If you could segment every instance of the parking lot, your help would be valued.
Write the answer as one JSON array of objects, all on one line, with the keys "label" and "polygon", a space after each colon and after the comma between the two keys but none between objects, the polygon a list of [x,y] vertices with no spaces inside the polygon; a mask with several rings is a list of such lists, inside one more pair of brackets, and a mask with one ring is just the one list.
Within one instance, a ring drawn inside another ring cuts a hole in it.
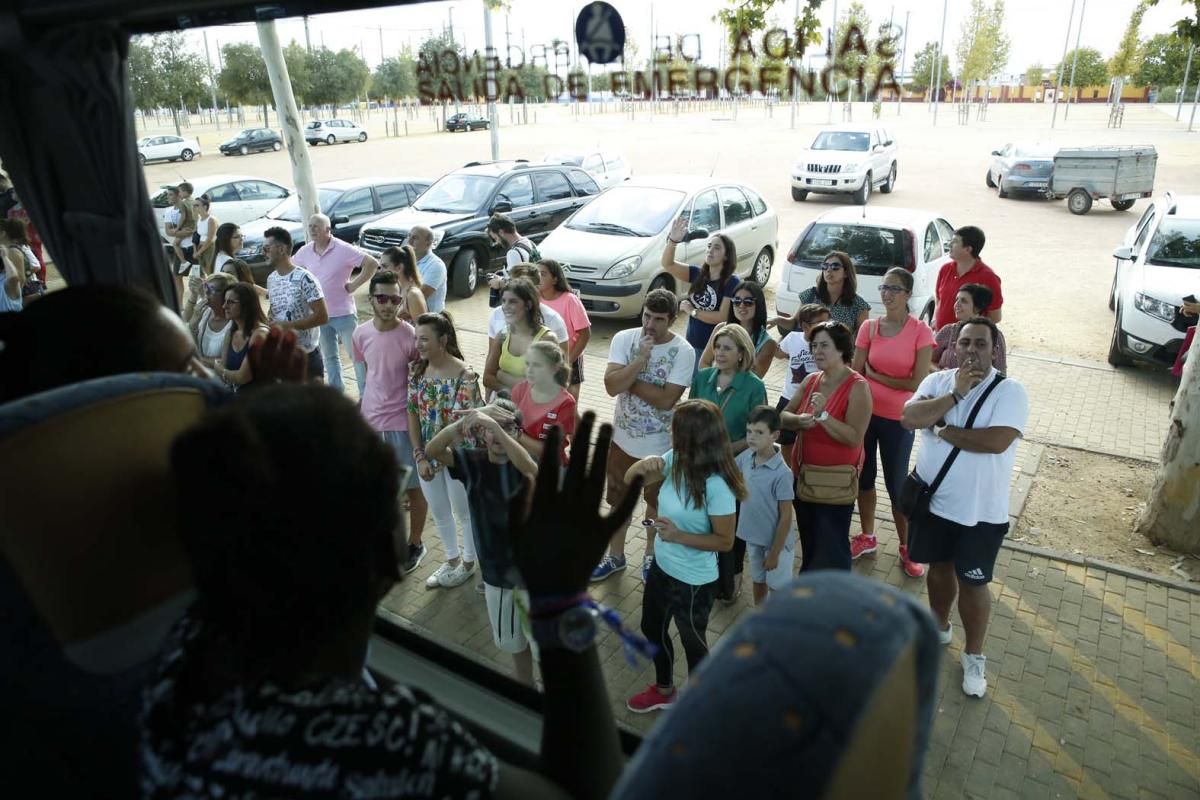
[{"label": "parking lot", "polygon": [[[1145,200],[1123,213],[1100,201],[1086,217],[1069,214],[1063,201],[1000,198],[984,184],[991,151],[1010,141],[1045,141],[1061,145],[1154,144],[1159,152],[1156,193],[1171,189],[1179,193],[1200,193],[1200,136],[1174,120],[1174,107],[1128,106],[1122,129],[1106,129],[1107,111],[1103,104],[1073,107],[1066,122],[1060,107],[1057,129],[1049,129],[1049,106],[992,104],[985,120],[959,126],[953,107],[944,104],[935,128],[928,107],[907,103],[897,117],[895,104],[884,107],[881,123],[890,128],[899,145],[899,177],[894,194],[873,194],[870,205],[929,209],[945,216],[953,225],[975,224],[989,236],[982,258],[1001,275],[1005,289],[1004,328],[1011,347],[1060,357],[1103,361],[1113,323],[1106,300],[1113,273],[1112,250],[1145,207]],[[625,154],[637,176],[659,173],[709,174],[743,181],[757,188],[780,215],[780,250],[768,289],[777,287],[788,247],[807,222],[822,211],[850,201],[835,196],[811,196],[805,203],[791,200],[787,172],[800,148],[827,124],[830,113],[825,103],[801,104],[793,131],[790,106],[738,108],[736,115],[730,105],[677,114],[665,103],[652,115],[644,105],[632,116],[607,105],[608,113],[575,114],[566,106],[531,107],[528,125],[508,126],[509,110],[499,108],[501,157],[539,159],[545,152],[599,144]],[[428,111],[422,111],[406,137],[385,137],[382,111],[365,120],[372,137],[368,142],[311,148],[316,181],[389,174],[437,176],[469,161],[490,157],[489,132],[436,133]],[[191,163],[153,163],[146,168],[147,183],[155,185],[208,174],[235,173],[266,177],[292,186],[290,163],[285,152],[226,158],[216,154],[216,146],[231,130],[194,126],[185,135],[199,136],[205,155]],[[609,336],[624,324],[599,322],[592,348],[603,354]],[[451,302],[460,314],[486,302],[482,290],[472,300]],[[871,107],[860,103],[853,107],[854,122],[868,121]]]}]

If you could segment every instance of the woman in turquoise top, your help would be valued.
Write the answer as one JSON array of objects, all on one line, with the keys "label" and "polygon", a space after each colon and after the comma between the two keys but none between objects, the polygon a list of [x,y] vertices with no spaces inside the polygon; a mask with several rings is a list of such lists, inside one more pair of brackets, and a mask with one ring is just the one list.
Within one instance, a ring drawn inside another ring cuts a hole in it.
[{"label": "woman in turquoise top", "polygon": [[654,456],[637,461],[624,476],[628,483],[641,474],[648,485],[661,481],[657,520],[648,520],[658,535],[655,557],[644,586],[641,631],[658,648],[654,658],[656,682],[627,701],[627,707],[638,714],[668,707],[676,698],[673,682],[674,649],[668,627],[673,619],[686,655],[689,675],[707,654],[706,628],[713,601],[712,586],[717,577],[717,552],[729,550],[734,541],[736,503],[747,496],[745,485],[736,464],[717,407],[709,401],[692,399],[676,406],[671,425],[672,449],[662,457]]},{"label": "woman in turquoise top", "polygon": [[717,406],[721,413],[734,456],[746,448],[746,427],[749,414],[755,407],[767,403],[764,382],[752,371],[755,361],[755,351],[749,335],[741,325],[728,325],[714,335],[712,346],[714,366],[698,370],[694,378],[689,398],[709,400]]}]

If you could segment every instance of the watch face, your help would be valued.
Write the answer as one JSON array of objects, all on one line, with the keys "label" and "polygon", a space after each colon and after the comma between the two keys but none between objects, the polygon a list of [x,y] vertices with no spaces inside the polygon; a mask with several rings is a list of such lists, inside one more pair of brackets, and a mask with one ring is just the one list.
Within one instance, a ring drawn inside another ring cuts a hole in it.
[{"label": "watch face", "polygon": [[560,618],[559,625],[560,639],[565,647],[576,652],[581,652],[591,646],[594,642],[597,634],[596,615],[593,609],[581,607],[577,607],[564,612]]}]

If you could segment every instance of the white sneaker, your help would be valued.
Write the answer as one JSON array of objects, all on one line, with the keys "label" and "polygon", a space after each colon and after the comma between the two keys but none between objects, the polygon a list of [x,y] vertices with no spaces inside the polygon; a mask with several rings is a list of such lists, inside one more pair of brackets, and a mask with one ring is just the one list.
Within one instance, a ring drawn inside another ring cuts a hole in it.
[{"label": "white sneaker", "polygon": [[964,652],[961,656],[961,662],[964,672],[962,687],[965,694],[976,697],[981,698],[985,695],[987,687],[985,668],[986,657],[979,655],[969,654]]},{"label": "white sneaker", "polygon": [[441,582],[441,577],[454,568],[448,563],[443,563],[427,578],[425,584],[428,589],[433,589],[443,585]]},{"label": "white sneaker", "polygon": [[939,629],[938,634],[939,642],[943,645],[948,645],[952,642],[953,630],[952,622],[948,622],[945,630]]},{"label": "white sneaker", "polygon": [[461,561],[453,566],[447,565],[448,569],[439,576],[439,583],[442,588],[451,588],[456,587],[466,582],[473,573],[473,568],[467,568],[465,562]]}]

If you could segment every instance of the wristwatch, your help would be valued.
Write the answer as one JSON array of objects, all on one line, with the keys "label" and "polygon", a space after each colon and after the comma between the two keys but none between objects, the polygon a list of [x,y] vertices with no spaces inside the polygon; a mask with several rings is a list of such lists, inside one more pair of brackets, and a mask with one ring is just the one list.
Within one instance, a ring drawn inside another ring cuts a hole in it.
[{"label": "wristwatch", "polygon": [[931,429],[936,438],[942,438],[942,433],[948,426],[944,419],[940,419],[931,426]]},{"label": "wristwatch", "polygon": [[533,636],[539,647],[549,649],[563,648],[575,653],[581,653],[593,646],[597,637],[599,613],[592,607],[581,605],[576,605],[552,617],[530,619]]},{"label": "wristwatch", "polygon": [[830,415],[827,410],[821,410],[823,411],[814,416],[814,420],[818,422],[823,422],[828,419]]}]

